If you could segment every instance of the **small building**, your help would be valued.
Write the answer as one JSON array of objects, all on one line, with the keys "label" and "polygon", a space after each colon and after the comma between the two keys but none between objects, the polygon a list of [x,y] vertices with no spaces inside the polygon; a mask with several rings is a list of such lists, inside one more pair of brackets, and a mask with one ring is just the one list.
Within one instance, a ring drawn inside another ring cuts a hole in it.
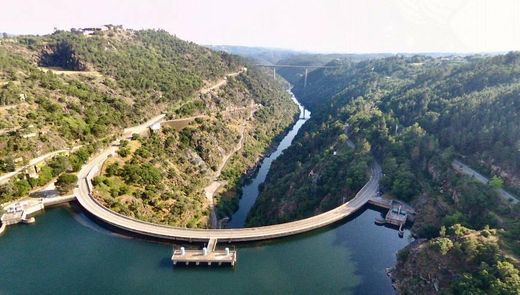
[{"label": "small building", "polygon": [[153,124],[149,127],[151,132],[154,133],[158,132],[159,131],[161,127],[161,123],[159,122],[157,122]]},{"label": "small building", "polygon": [[89,28],[82,28],[81,30],[84,36],[85,35],[92,35],[96,33],[97,32],[102,31],[102,28],[95,27],[91,27]]},{"label": "small building", "polygon": [[375,223],[381,225],[386,224],[395,226],[399,228],[399,235],[402,236],[404,232],[403,228],[407,222],[414,222],[416,217],[416,213],[414,209],[409,205],[401,201],[384,199],[379,196],[377,196],[370,199],[369,202],[371,204],[379,207],[389,209],[384,218],[376,218]]},{"label": "small building", "polygon": [[124,29],[123,26],[124,25],[115,25],[111,24],[107,24],[103,26],[103,30],[118,31],[122,31]]},{"label": "small building", "polygon": [[39,175],[36,166],[29,166],[25,171],[25,173],[28,177],[33,178],[35,179],[39,177]]},{"label": "small building", "polygon": [[30,132],[32,133],[23,134],[22,137],[27,139],[28,138],[36,137],[38,134],[35,132]]}]

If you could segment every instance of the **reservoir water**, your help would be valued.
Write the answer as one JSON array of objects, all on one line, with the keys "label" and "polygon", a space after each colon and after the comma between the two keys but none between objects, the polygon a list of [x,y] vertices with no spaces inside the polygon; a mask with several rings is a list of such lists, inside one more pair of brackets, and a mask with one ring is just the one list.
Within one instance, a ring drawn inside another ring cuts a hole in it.
[{"label": "reservoir water", "polygon": [[[255,243],[236,244],[238,252],[238,261],[236,267],[173,267],[170,258],[172,245],[123,236],[115,234],[94,222],[74,202],[71,207],[53,208],[38,216],[35,224],[10,226],[0,240],[0,294],[225,294],[394,294],[389,280],[384,269],[395,265],[395,253],[409,243],[409,233],[405,232],[405,238],[399,238],[395,230],[375,225],[374,220],[381,212],[367,209],[338,224],[294,237]],[[251,185],[258,178],[257,185],[250,188],[253,194],[246,196],[246,186],[240,207],[246,215],[257,194],[258,185],[264,180],[269,168],[260,174],[264,165],[270,165],[267,157]],[[297,131],[296,125],[278,147],[289,146]],[[238,220],[244,220],[245,216],[233,218],[239,227]],[[299,120],[296,124],[303,124],[304,120]]]}]

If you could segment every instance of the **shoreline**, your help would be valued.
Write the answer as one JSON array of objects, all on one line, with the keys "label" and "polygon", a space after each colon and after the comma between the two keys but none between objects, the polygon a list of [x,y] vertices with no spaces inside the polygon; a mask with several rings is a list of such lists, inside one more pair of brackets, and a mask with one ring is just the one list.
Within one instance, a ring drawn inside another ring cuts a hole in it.
[{"label": "shoreline", "polygon": [[5,231],[7,226],[6,225],[5,223],[1,222],[0,221],[1,226],[0,224],[0,236],[2,236]]}]

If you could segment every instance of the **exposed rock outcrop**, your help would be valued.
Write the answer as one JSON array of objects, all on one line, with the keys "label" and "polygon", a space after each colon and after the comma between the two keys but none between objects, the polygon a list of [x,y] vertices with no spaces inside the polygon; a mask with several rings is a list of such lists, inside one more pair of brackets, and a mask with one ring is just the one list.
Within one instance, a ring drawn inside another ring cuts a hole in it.
[{"label": "exposed rock outcrop", "polygon": [[61,68],[65,70],[78,71],[83,71],[87,70],[87,64],[80,60],[80,59],[70,44],[66,42],[60,42],[58,43],[45,45],[40,54],[39,63],[40,66],[49,67],[56,67]]}]

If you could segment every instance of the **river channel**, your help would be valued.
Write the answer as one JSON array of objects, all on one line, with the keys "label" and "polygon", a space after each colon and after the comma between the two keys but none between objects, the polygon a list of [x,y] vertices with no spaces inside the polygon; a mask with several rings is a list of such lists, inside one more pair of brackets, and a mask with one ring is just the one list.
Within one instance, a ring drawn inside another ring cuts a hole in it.
[{"label": "river channel", "polygon": [[275,151],[265,158],[263,160],[254,178],[242,187],[242,196],[239,204],[239,208],[233,215],[230,221],[226,226],[230,228],[240,228],[244,226],[248,213],[254,204],[259,194],[259,189],[262,183],[263,184],[270,169],[272,162],[278,158],[282,153],[286,149],[291,145],[294,138],[298,133],[298,132],[303,125],[310,117],[310,112],[301,105],[292,92],[288,92],[291,94],[291,98],[298,106],[300,110],[299,118],[292,127],[291,129],[279,143]]}]

